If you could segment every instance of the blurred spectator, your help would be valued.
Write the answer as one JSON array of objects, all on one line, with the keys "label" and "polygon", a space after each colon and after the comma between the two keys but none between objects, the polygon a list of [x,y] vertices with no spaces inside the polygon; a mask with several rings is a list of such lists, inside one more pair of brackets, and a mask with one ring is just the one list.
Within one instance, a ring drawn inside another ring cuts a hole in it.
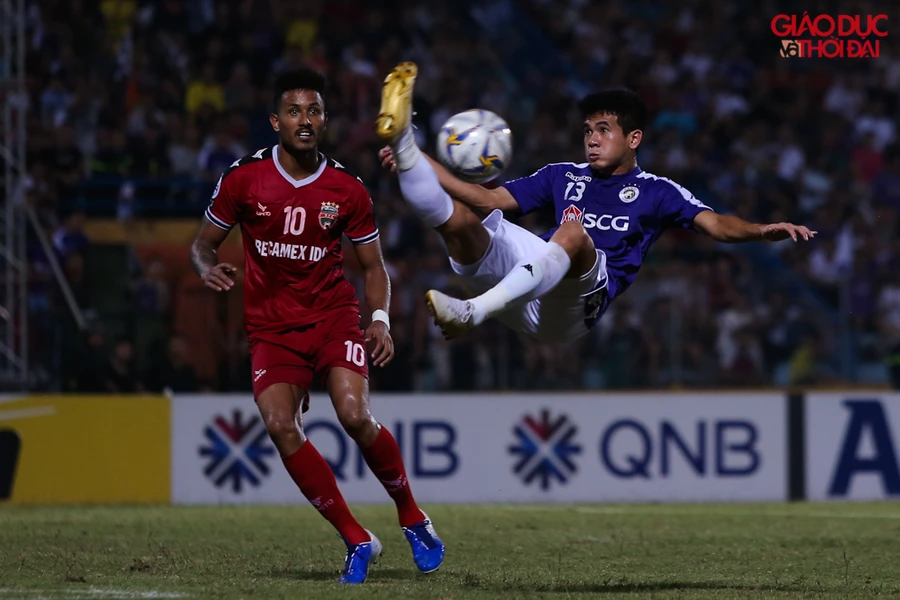
[{"label": "blurred spectator", "polygon": [[874,132],[867,132],[862,135],[862,139],[853,152],[851,162],[853,170],[854,178],[858,181],[868,184],[881,172],[883,166],[884,158],[882,151],[876,147],[876,138]]},{"label": "blurred spectator", "polygon": [[872,137],[872,148],[878,152],[881,152],[896,139],[896,123],[886,115],[884,103],[879,100],[872,100],[856,121],[855,126],[855,133],[860,139],[871,133]]},{"label": "blurred spectator", "polygon": [[599,367],[604,373],[605,387],[612,389],[627,389],[636,387],[642,376],[642,365],[646,364],[647,354],[643,337],[639,329],[631,325],[631,316],[628,312],[626,307],[622,306],[611,314],[612,326],[607,336],[599,343],[600,347],[597,356]]},{"label": "blurred spectator", "polygon": [[72,369],[67,378],[66,387],[67,391],[82,393],[103,393],[108,391],[106,374],[109,356],[104,333],[101,327],[94,325],[86,333],[84,346],[73,356]]},{"label": "blurred spectator", "polygon": [[[181,337],[177,335],[169,338],[164,351],[156,352],[154,363],[144,378],[144,388],[156,392],[193,393],[199,391],[198,380],[196,372],[189,362],[188,357],[189,353],[186,341]],[[249,378],[249,371],[246,372]]]},{"label": "blurred spectator", "polygon": [[216,181],[221,174],[246,153],[243,147],[231,139],[228,133],[223,130],[215,134],[201,149],[198,156],[198,166],[205,179],[212,182]]},{"label": "blurred spectator", "polygon": [[207,106],[217,111],[222,111],[225,107],[225,92],[222,86],[217,81],[215,63],[208,62],[203,65],[199,77],[187,86],[185,100],[185,108],[189,114],[196,114],[202,107]]},{"label": "blurred spectator", "polygon": [[88,244],[89,240],[84,232],[85,220],[86,218],[84,213],[80,211],[76,211],[69,215],[65,220],[62,226],[58,228],[53,237],[53,245],[57,252],[63,257],[65,257],[82,252]]},{"label": "blurred spectator", "polygon": [[886,362],[889,368],[891,381],[894,389],[900,391],[900,343],[897,346],[893,347],[888,355]]},{"label": "blurred spectator", "polygon": [[892,207],[896,210],[900,210],[900,146],[894,146],[889,149],[886,157],[885,168],[877,172],[871,181],[872,185],[872,198],[875,205],[880,206]]},{"label": "blurred spectator", "polygon": [[166,313],[170,308],[170,301],[171,295],[170,284],[167,278],[165,262],[159,257],[153,257],[148,261],[145,271],[139,280],[135,282],[133,294],[135,308],[142,313],[151,314]]},{"label": "blurred spectator", "polygon": [[834,383],[837,379],[837,373],[832,361],[828,356],[827,351],[819,334],[809,331],[803,338],[800,344],[791,356],[790,363],[791,370],[790,383],[796,385],[807,385],[821,383]]},{"label": "blurred spectator", "polygon": [[251,380],[252,366],[249,353],[249,347],[245,331],[235,331],[229,336],[225,345],[225,350],[218,366],[218,382],[220,391],[247,392],[252,392],[252,384]]},{"label": "blurred spectator", "polygon": [[105,378],[105,391],[118,394],[136,393],[142,390],[136,374],[134,362],[134,350],[132,342],[128,338],[120,337],[115,342],[110,358],[106,361],[107,367]]}]

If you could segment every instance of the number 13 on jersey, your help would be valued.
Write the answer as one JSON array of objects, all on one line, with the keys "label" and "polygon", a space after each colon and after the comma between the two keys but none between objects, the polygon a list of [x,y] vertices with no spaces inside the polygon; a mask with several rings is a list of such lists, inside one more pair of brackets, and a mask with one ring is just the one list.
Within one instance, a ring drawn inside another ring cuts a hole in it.
[{"label": "number 13 on jersey", "polygon": [[569,182],[564,193],[564,199],[567,201],[571,201],[576,202],[581,200],[586,187],[585,183],[581,182]]}]

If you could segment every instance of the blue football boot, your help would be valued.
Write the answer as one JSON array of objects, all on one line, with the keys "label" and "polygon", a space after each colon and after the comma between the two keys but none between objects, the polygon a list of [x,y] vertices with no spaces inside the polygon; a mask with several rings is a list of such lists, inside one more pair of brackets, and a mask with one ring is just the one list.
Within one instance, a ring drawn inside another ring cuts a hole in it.
[{"label": "blue football boot", "polygon": [[418,569],[423,573],[430,573],[437,570],[443,562],[446,547],[437,535],[430,519],[423,513],[425,520],[409,527],[402,528],[412,551],[414,561]]},{"label": "blue football boot", "polygon": [[373,534],[367,530],[370,536],[370,541],[355,545],[347,544],[347,553],[343,573],[337,582],[347,584],[360,584],[366,581],[370,564],[375,564],[382,551],[382,545],[379,539]]}]

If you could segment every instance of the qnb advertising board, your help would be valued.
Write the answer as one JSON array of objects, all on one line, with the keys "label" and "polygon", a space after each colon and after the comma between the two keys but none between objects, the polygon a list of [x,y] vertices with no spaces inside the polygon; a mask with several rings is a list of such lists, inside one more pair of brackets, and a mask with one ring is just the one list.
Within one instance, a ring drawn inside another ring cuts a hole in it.
[{"label": "qnb advertising board", "polygon": [[[414,493],[421,502],[593,502],[620,501],[778,501],[786,499],[786,409],[784,395],[726,394],[605,395],[498,395],[373,396],[373,414],[392,431],[401,448]],[[180,396],[175,398],[172,413],[172,500],[177,503],[293,503],[305,501],[285,471],[249,396]],[[385,503],[389,498],[369,470],[355,444],[343,432],[326,397],[318,395],[303,418],[307,435],[331,466],[348,501],[356,503]]]},{"label": "qnb advertising board", "polygon": [[805,408],[806,442],[805,448],[807,497],[811,500],[865,500],[900,499],[900,416],[900,394],[888,394],[849,392],[807,395]]}]

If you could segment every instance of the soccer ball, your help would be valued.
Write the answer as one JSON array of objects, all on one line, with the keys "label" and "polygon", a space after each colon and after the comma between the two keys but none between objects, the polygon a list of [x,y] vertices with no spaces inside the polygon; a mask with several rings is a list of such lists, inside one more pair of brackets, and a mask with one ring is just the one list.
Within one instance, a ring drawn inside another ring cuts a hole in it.
[{"label": "soccer ball", "polygon": [[438,135],[437,152],[439,162],[449,169],[458,178],[474,183],[485,183],[497,177],[508,166],[512,153],[512,135],[508,124],[496,114],[488,110],[472,109],[454,115],[445,122]]}]

